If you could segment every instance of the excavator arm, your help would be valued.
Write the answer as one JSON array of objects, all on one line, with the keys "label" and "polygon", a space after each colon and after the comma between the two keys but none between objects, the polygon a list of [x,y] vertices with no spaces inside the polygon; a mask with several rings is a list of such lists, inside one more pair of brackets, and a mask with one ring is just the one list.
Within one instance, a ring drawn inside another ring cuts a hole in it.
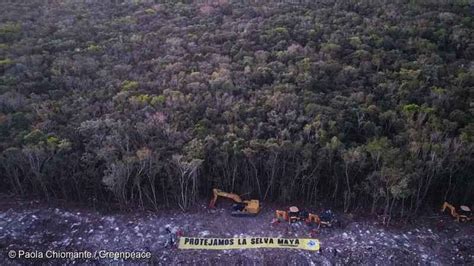
[{"label": "excavator arm", "polygon": [[[471,221],[472,219],[472,217],[468,217],[470,216],[464,214],[460,214],[457,212],[455,207],[447,202],[445,202],[443,203],[441,211],[443,212],[447,209],[451,210],[450,211],[451,216],[456,219],[457,222],[462,222]],[[471,212],[470,208],[466,206],[461,206],[461,210],[465,212],[470,214]]]},{"label": "excavator arm", "polygon": [[455,207],[447,202],[443,202],[445,203],[442,206],[442,210],[440,211],[444,212],[447,209],[451,210],[450,211],[451,216],[455,218],[458,222],[459,220],[459,214],[456,212]]},{"label": "excavator arm", "polygon": [[232,193],[228,193],[223,191],[219,189],[213,189],[213,196],[210,202],[209,207],[211,208],[215,208],[216,200],[217,202],[218,197],[223,197],[231,199],[235,202],[238,203],[242,203],[242,200],[239,195]]}]

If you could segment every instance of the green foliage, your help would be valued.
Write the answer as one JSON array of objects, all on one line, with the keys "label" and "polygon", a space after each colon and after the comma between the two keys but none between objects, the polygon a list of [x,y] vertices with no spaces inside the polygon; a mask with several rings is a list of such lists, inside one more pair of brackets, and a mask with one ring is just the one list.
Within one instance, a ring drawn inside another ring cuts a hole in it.
[{"label": "green foliage", "polygon": [[47,137],[46,136],[41,130],[35,129],[33,130],[25,136],[24,135],[23,139],[26,144],[37,144],[45,141]]},{"label": "green foliage", "polygon": [[145,13],[149,15],[155,15],[156,13],[156,11],[154,9],[150,8],[149,8],[145,10]]},{"label": "green foliage", "polygon": [[28,147],[39,148],[43,148],[51,150],[69,150],[72,146],[71,142],[66,139],[62,139],[52,134],[46,134],[40,130],[35,129],[23,136],[23,141]]},{"label": "green foliage", "polygon": [[150,102],[150,104],[154,106],[159,105],[161,105],[165,103],[166,101],[166,97],[163,95],[159,95],[157,96],[153,96]]},{"label": "green foliage", "polygon": [[18,23],[6,22],[8,23],[1,24],[0,27],[0,39],[8,40],[10,39],[19,33],[20,33],[22,28],[20,24]]},{"label": "green foliage", "polygon": [[188,158],[188,160],[200,159],[201,160],[205,158],[204,150],[204,146],[201,140],[195,139],[192,140],[184,146],[184,150],[186,154],[186,158]]},{"label": "green foliage", "polygon": [[116,23],[121,24],[129,25],[132,24],[136,24],[137,22],[136,18],[135,18],[131,16],[123,16],[125,17],[121,17],[115,20]]},{"label": "green foliage", "polygon": [[360,49],[358,50],[356,50],[353,54],[355,58],[362,59],[366,59],[370,58],[370,53],[364,50]]},{"label": "green foliage", "polygon": [[286,35],[288,34],[288,30],[284,27],[277,27],[275,28],[271,30],[270,29],[270,34],[277,35]]},{"label": "green foliage", "polygon": [[341,46],[337,44],[328,42],[330,43],[325,43],[321,45],[321,51],[323,51],[325,53],[334,54],[338,53],[341,49]]},{"label": "green foliage", "polygon": [[435,36],[438,41],[442,41],[446,39],[448,35],[446,30],[445,28],[441,28],[437,30],[434,33]]},{"label": "green foliage", "polygon": [[474,143],[474,123],[471,122],[465,127],[461,129],[461,139],[466,142],[469,143]]},{"label": "green foliage", "polygon": [[69,140],[65,139],[61,139],[57,146],[58,149],[61,150],[70,150],[72,148],[72,144]]},{"label": "green foliage", "polygon": [[351,37],[349,39],[350,44],[355,47],[359,47],[362,43],[361,39],[359,38],[361,37],[355,36]]},{"label": "green foliage", "polygon": [[420,111],[420,106],[419,106],[416,104],[408,104],[403,106],[403,111],[405,114],[409,114],[410,115],[416,112]]},{"label": "green foliage", "polygon": [[17,23],[13,23],[9,22],[10,23],[7,23],[0,25],[0,34],[15,33],[20,32],[21,30],[21,25]]},{"label": "green foliage", "polygon": [[303,71],[308,72],[311,70],[311,59],[309,58],[305,58],[299,62],[299,64]]},{"label": "green foliage", "polygon": [[310,103],[306,105],[304,111],[305,109],[305,113],[309,115],[313,115],[317,113],[318,107],[318,105],[314,103]]},{"label": "green foliage", "polygon": [[48,136],[46,141],[48,145],[55,146],[57,146],[59,143],[59,139],[55,136]]},{"label": "green foliage", "polygon": [[426,114],[431,114],[435,112],[435,108],[427,106],[425,103],[423,106],[422,104],[420,111]]},{"label": "green foliage", "polygon": [[147,94],[138,94],[140,95],[135,95],[129,98],[129,101],[133,103],[137,103],[137,104],[142,106],[145,105],[150,104],[153,98],[153,97]]},{"label": "green foliage", "polygon": [[379,157],[391,147],[389,140],[385,137],[382,138],[374,139],[369,142],[366,146],[366,148],[367,152],[368,152],[373,155],[375,155],[371,157]]},{"label": "green foliage", "polygon": [[399,72],[399,75],[400,79],[405,80],[417,80],[420,75],[421,71],[422,70],[416,70],[401,68]]},{"label": "green foliage", "polygon": [[[351,5],[294,5],[286,3],[262,7],[259,3],[198,6],[180,1],[154,6],[126,1],[119,5],[105,3],[67,2],[49,9],[50,16],[38,16],[35,8],[24,8],[20,1],[10,1],[3,12],[17,21],[0,24],[0,114],[0,137],[2,189],[80,201],[94,196],[107,203],[113,196],[118,202],[155,208],[191,205],[198,196],[208,197],[210,186],[247,192],[251,198],[313,204],[322,199],[330,199],[346,211],[367,206],[393,214],[411,207],[412,214],[423,204],[438,201],[440,195],[459,201],[473,199],[473,134],[471,89],[474,84],[472,61],[474,49],[471,44],[472,16],[468,5],[444,5],[436,8],[405,4],[389,5],[373,3],[361,13]],[[15,173],[22,176],[19,189]]]},{"label": "green foliage", "polygon": [[276,27],[270,29],[265,32],[265,35],[268,39],[268,41],[274,41],[285,40],[289,38],[289,33],[287,28],[285,27]]},{"label": "green foliage", "polygon": [[342,147],[343,144],[342,143],[335,135],[334,137],[332,137],[330,142],[326,144],[326,147],[333,151],[337,151],[338,149]]},{"label": "green foliage", "polygon": [[14,63],[13,60],[12,60],[8,58],[1,60],[0,61],[0,67],[2,66],[6,66],[10,65]]},{"label": "green foliage", "polygon": [[61,139],[56,136],[52,135],[51,135],[47,137],[46,142],[47,145],[50,149],[55,150],[65,151],[71,149],[72,144],[69,140],[65,139]]},{"label": "green foliage", "polygon": [[440,87],[437,87],[435,86],[431,88],[431,91],[435,94],[440,96],[446,94],[446,90]]},{"label": "green foliage", "polygon": [[101,50],[101,47],[99,45],[93,44],[91,44],[85,49],[89,52],[97,52]]},{"label": "green foliage", "polygon": [[28,118],[27,114],[23,112],[16,112],[12,114],[12,120],[10,126],[12,128],[20,131],[28,129],[30,125],[30,121]]},{"label": "green foliage", "polygon": [[135,90],[139,87],[139,83],[136,81],[134,81],[126,80],[122,82],[122,90],[127,91]]},{"label": "green foliage", "polygon": [[369,37],[372,42],[373,42],[374,46],[378,48],[383,46],[383,38],[378,35],[374,34],[371,34]]},{"label": "green foliage", "polygon": [[419,39],[415,41],[416,49],[423,53],[429,53],[433,52],[437,50],[437,45],[433,43],[426,39]]},{"label": "green foliage", "polygon": [[209,133],[209,130],[208,125],[210,124],[209,121],[205,120],[201,120],[195,125],[194,130],[196,135],[201,138],[205,138]]}]

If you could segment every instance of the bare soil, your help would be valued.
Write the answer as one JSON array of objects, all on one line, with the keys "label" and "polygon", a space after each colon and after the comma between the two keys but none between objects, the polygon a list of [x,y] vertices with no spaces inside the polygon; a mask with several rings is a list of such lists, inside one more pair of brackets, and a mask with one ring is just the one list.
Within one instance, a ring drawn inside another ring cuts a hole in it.
[{"label": "bare soil", "polygon": [[164,265],[192,264],[197,265],[310,265],[320,264],[329,265],[335,264],[395,265],[431,264],[474,264],[474,224],[460,224],[453,221],[449,216],[436,213],[431,216],[422,217],[413,223],[404,225],[384,226],[376,219],[338,213],[338,217],[342,222],[342,227],[321,229],[315,236],[321,243],[321,252],[297,250],[267,249],[213,251],[197,250],[180,250],[175,247],[165,247],[170,235],[166,231],[167,226],[173,231],[182,230],[186,236],[230,237],[242,236],[297,237],[311,237],[313,228],[300,223],[291,227],[286,224],[271,225],[275,208],[284,208],[288,206],[266,206],[257,217],[230,217],[228,204],[222,204],[215,210],[209,210],[204,202],[189,212],[175,211],[144,212],[142,211],[107,213],[76,207],[51,206],[40,202],[9,198],[2,196],[0,206],[0,261],[10,265],[41,262],[50,264],[65,263],[81,263],[108,264],[114,261],[104,259],[91,261],[78,260],[70,261],[24,260],[8,259],[8,251],[12,250],[47,251],[45,250],[88,251],[102,250],[113,251],[150,251],[152,255],[151,260],[129,260],[125,262],[135,264],[152,263]]}]

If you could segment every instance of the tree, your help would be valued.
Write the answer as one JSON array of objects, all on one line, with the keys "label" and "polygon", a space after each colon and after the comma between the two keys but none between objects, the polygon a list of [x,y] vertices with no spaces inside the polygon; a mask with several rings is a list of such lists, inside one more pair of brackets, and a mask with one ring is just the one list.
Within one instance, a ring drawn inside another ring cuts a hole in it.
[{"label": "tree", "polygon": [[179,187],[179,195],[177,195],[177,199],[179,207],[183,210],[186,210],[196,202],[197,192],[198,187],[197,172],[203,161],[199,159],[193,159],[190,161],[186,161],[182,155],[173,155],[173,162],[176,170],[178,174],[177,178]]}]

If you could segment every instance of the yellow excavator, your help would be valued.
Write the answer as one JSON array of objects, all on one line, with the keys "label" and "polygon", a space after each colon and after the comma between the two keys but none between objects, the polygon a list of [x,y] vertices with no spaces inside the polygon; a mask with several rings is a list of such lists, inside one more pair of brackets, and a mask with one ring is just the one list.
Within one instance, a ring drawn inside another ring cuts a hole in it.
[{"label": "yellow excavator", "polygon": [[456,219],[457,222],[467,222],[472,220],[472,214],[471,209],[467,206],[462,205],[461,204],[459,213],[457,212],[455,207],[447,202],[444,202],[444,204],[442,206],[441,212],[443,212],[447,209],[451,210],[450,211],[451,216]]},{"label": "yellow excavator", "polygon": [[234,201],[235,203],[233,207],[232,216],[254,216],[258,214],[260,210],[260,205],[259,200],[251,199],[253,200],[242,200],[240,196],[234,193],[225,192],[219,189],[213,188],[213,196],[210,202],[209,207],[214,209],[216,202],[219,196],[220,197],[228,198]]}]

